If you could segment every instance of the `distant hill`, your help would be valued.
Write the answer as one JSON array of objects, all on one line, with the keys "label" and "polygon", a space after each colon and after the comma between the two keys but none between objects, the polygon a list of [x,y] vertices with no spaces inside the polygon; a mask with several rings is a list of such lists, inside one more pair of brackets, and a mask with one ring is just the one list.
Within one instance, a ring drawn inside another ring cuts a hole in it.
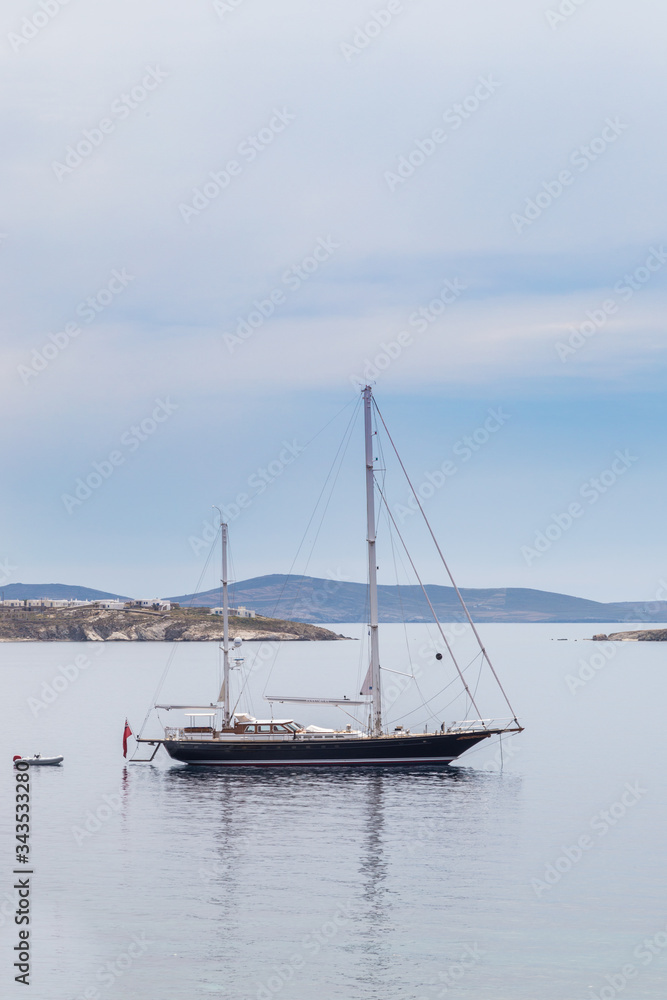
[{"label": "distant hill", "polygon": [[70,599],[89,600],[116,599],[129,600],[128,597],[84,587],[59,584],[30,584],[14,583],[0,587],[0,596],[4,595],[4,599],[16,599],[20,600],[31,599],[37,599],[43,597],[51,599]]},{"label": "distant hill", "polygon": [[[364,584],[315,578],[273,574],[238,582],[229,589],[231,606],[244,605],[267,617],[316,624],[365,622],[367,618],[367,589]],[[461,589],[474,620],[480,622],[579,622],[604,623],[667,622],[667,602],[630,602],[602,603],[556,593],[520,588]],[[430,610],[420,588],[416,585],[402,587],[379,585],[380,622],[418,622],[431,620]],[[125,600],[129,597],[89,588],[59,584],[29,584],[13,583],[0,588],[0,595],[8,599],[38,598],[96,600],[115,598]],[[441,621],[457,621],[464,616],[453,588],[427,584],[426,589]],[[220,605],[220,589],[216,588],[199,594],[178,595],[170,599],[186,607],[211,607]]]},{"label": "distant hill", "polygon": [[[237,582],[231,589],[230,602],[233,606],[244,605],[263,616],[313,623],[342,623],[367,621],[367,588],[363,584],[314,578],[274,574]],[[602,603],[556,593],[520,588],[496,588],[484,589],[462,588],[461,592],[474,620],[480,622],[667,622],[667,602],[636,602]],[[432,620],[429,608],[419,585],[400,587],[379,585],[380,622],[418,622]],[[439,618],[444,621],[456,621],[464,616],[453,588],[427,584],[426,590]],[[183,606],[220,606],[220,588],[200,593],[181,595],[170,598]]]}]

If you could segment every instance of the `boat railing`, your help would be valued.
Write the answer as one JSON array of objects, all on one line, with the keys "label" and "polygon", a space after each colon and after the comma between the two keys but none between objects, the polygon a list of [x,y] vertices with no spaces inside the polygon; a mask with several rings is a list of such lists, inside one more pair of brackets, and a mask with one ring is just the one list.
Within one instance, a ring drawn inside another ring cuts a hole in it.
[{"label": "boat railing", "polygon": [[321,733],[298,732],[280,733],[247,733],[219,732],[207,727],[164,727],[164,740],[184,741],[210,739],[220,742],[277,742],[326,739],[335,739],[340,740],[360,737],[361,733],[357,731],[337,731]]},{"label": "boat railing", "polygon": [[165,727],[164,734],[165,740],[200,740],[213,739],[216,734],[212,727]]},{"label": "boat railing", "polygon": [[448,733],[468,733],[486,730],[494,732],[499,731],[516,731],[517,724],[515,719],[475,719],[452,722],[449,726],[446,726],[444,731]]}]

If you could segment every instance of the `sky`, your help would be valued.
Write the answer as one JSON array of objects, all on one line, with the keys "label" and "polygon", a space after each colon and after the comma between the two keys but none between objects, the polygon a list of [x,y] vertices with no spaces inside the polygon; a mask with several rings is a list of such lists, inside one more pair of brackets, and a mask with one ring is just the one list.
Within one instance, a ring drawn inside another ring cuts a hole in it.
[{"label": "sky", "polygon": [[[472,587],[532,587],[601,600],[653,600],[667,595],[667,549],[664,538],[667,239],[664,184],[665,9],[655,0],[631,8],[617,0],[479,0],[462,6],[435,0],[315,3],[304,0],[99,0],[95,3],[7,0],[0,13],[3,144],[0,229],[3,287],[0,423],[3,445],[0,583],[70,583],[136,596],[167,596],[216,585],[215,560],[208,560],[216,505],[225,507],[238,579],[288,571],[365,580],[363,429],[357,419],[321,528],[317,503],[364,382],[368,380],[459,583]],[[387,500],[427,583],[446,583],[443,570],[388,459]],[[395,580],[392,548],[380,540],[380,581]]]}]

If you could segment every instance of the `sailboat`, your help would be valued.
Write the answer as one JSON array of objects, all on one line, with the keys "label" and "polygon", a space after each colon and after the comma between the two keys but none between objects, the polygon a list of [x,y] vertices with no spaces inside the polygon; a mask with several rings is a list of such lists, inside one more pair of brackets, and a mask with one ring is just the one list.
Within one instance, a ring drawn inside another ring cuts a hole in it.
[{"label": "sailboat", "polygon": [[[191,765],[224,767],[253,766],[312,766],[449,764],[482,740],[523,731],[519,723],[446,562],[402,462],[396,453],[464,612],[480,651],[479,655],[492,672],[510,712],[510,718],[498,720],[474,718],[440,726],[435,732],[413,732],[400,725],[388,732],[383,720],[382,701],[382,670],[380,656],[376,544],[375,491],[385,500],[377,478],[373,444],[373,407],[395,447],[373,398],[372,388],[366,385],[362,391],[364,412],[370,653],[370,665],[358,699],[264,696],[270,703],[324,704],[343,707],[361,706],[368,711],[368,726],[356,730],[349,724],[339,729],[300,725],[292,718],[256,718],[233,708],[230,690],[230,647],[227,555],[229,526],[221,521],[223,612],[223,678],[217,701],[205,706],[157,704],[154,708],[184,712],[190,724],[186,726],[165,726],[163,739],[138,738],[137,742],[156,746],[153,756],[162,745],[172,759]],[[477,704],[424,587],[419,581],[446,647],[456,667],[471,710],[479,715]],[[394,520],[385,501],[389,518]]]}]

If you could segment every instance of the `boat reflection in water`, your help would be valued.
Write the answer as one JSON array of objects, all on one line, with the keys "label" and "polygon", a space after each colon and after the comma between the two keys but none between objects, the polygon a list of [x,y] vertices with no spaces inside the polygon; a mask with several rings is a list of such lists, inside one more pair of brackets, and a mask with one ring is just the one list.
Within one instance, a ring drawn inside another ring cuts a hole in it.
[{"label": "boat reflection in water", "polygon": [[[511,863],[505,873],[497,862],[500,855],[513,855],[521,780],[513,775],[460,768],[423,765],[398,769],[391,767],[262,769],[254,772],[173,767],[155,773],[162,787],[162,807],[174,832],[181,831],[177,848],[193,918],[200,922],[202,943],[207,942],[209,970],[212,962],[230,993],[266,1000],[293,996],[361,996],[431,996],[428,984],[438,982],[438,972],[457,960],[470,937],[465,925],[472,917],[484,928],[484,913],[503,903],[502,879],[511,880]],[[415,993],[415,962],[423,969],[423,989]]]}]

